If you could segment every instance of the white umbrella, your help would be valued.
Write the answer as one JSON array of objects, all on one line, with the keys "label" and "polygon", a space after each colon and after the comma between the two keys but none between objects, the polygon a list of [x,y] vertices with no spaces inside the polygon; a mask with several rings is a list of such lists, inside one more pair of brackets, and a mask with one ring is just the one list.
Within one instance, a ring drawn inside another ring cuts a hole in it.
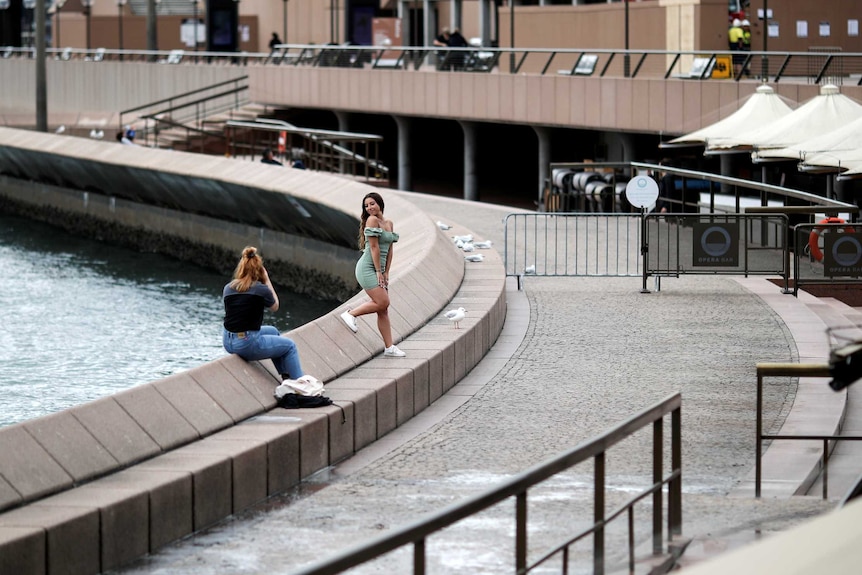
[{"label": "white umbrella", "polygon": [[780,118],[792,112],[793,108],[769,86],[761,85],[739,109],[722,120],[684,136],[659,144],[663,148],[700,145],[705,145],[711,141],[735,136],[748,130],[765,126]]},{"label": "white umbrella", "polygon": [[850,162],[848,165],[848,170],[840,174],[838,177],[839,180],[855,179],[862,178],[862,158],[860,158],[854,162]]},{"label": "white umbrella", "polygon": [[833,156],[837,152],[854,152],[862,150],[862,117],[834,130],[825,133],[820,136],[783,148],[759,150],[752,155],[754,161],[785,160],[802,160],[808,165],[808,157],[825,153]]},{"label": "white umbrella", "polygon": [[801,171],[810,173],[843,171],[854,168],[862,162],[862,148],[858,148],[851,150],[826,151],[806,153],[802,161],[798,166]]},{"label": "white umbrella", "polygon": [[836,129],[862,117],[862,105],[848,97],[841,94],[836,86],[830,84],[822,87],[819,94],[789,114],[763,127],[747,131],[735,136],[707,142],[707,154],[771,149],[776,148],[786,148]]}]

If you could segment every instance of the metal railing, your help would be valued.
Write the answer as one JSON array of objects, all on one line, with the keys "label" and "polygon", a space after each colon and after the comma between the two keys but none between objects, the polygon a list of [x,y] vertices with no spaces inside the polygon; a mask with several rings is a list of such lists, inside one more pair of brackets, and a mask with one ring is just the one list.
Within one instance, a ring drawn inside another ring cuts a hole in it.
[{"label": "metal railing", "polygon": [[641,260],[641,219],[639,215],[606,213],[590,214],[562,213],[519,213],[507,215],[504,221],[504,264],[507,276],[518,277],[519,289],[521,276],[537,276],[550,277],[561,276],[638,277],[642,275]]},{"label": "metal railing", "polygon": [[795,296],[801,286],[822,284],[839,285],[862,285],[862,226],[845,223],[837,218],[838,223],[829,223],[828,219],[824,222],[795,225],[793,233],[794,243],[794,273],[793,292]]},{"label": "metal railing", "polygon": [[301,159],[307,168],[350,176],[372,182],[384,184],[389,181],[389,168],[379,160],[379,144],[384,139],[381,135],[305,128],[274,119],[262,119],[257,121],[242,121],[230,120],[225,123],[225,134],[230,155],[236,157],[254,156],[261,153],[263,148],[268,147],[274,150],[279,149],[278,140],[283,135],[285,139],[283,146],[287,159]]},{"label": "metal railing", "polygon": [[[862,436],[812,434],[808,435],[790,434],[785,435],[769,434],[763,433],[763,378],[768,377],[832,377],[831,369],[828,364],[809,364],[757,363],[756,435],[757,441],[755,459],[755,498],[761,498],[762,470],[762,457],[761,448],[764,441],[786,440],[799,441],[820,441],[822,449],[821,457],[822,499],[826,500],[828,496],[828,465],[831,448],[830,444],[841,440],[858,441],[862,440]],[[858,484],[854,491],[862,491],[862,487]]]},{"label": "metal railing", "polygon": [[[573,211],[535,214],[512,214],[505,219],[504,267],[508,276],[516,276],[520,285],[522,276],[608,276],[621,277],[642,275],[646,292],[646,278],[696,273],[714,274],[721,273],[782,275],[788,292],[792,241],[789,214],[806,214],[811,219],[822,213],[842,213],[853,219],[858,213],[858,206],[801,191],[748,180],[652,164],[637,163],[601,162],[597,163],[555,163],[550,165],[553,183],[545,195],[546,204],[565,207]],[[631,213],[636,210],[625,200],[625,183],[634,173],[671,173],[682,185],[672,196],[660,195],[657,205],[663,204],[668,213]],[[727,258],[709,256],[714,250],[710,237],[714,231],[727,239]],[[604,209],[618,209],[622,213],[608,213]],[[594,178],[594,182],[582,187],[582,182]],[[757,214],[740,212],[757,209]],[[579,207],[587,213],[576,212]]]},{"label": "metal railing", "polygon": [[[605,530],[614,519],[625,515],[628,521],[628,570],[634,574],[635,565],[634,506],[645,499],[652,499],[651,537],[653,555],[663,553],[664,520],[668,543],[682,532],[681,395],[677,393],[640,412],[612,429],[510,479],[495,488],[447,508],[424,519],[307,567],[295,571],[293,575],[326,575],[340,573],[408,545],[413,547],[412,574],[423,575],[426,571],[426,542],[429,537],[454,524],[507,500],[514,500],[515,573],[523,575],[545,565],[553,558],[560,558],[560,573],[569,573],[570,547],[592,534],[593,574],[600,575],[606,571]],[[541,556],[531,561],[528,556],[528,490],[550,478],[590,459],[594,464],[593,497],[593,525],[542,551]],[[638,431],[652,425],[652,483],[610,513],[605,510],[606,483],[605,456],[609,449]],[[669,473],[664,471],[664,421],[669,414],[671,422],[670,454],[671,466]],[[667,504],[665,513],[664,492],[667,488]]]},{"label": "metal railing", "polygon": [[202,147],[207,138],[224,139],[222,132],[204,130],[204,123],[211,115],[226,111],[236,110],[248,103],[248,76],[242,76],[237,78],[186,92],[122,111],[119,115],[119,129],[123,129],[123,125],[144,121],[137,128],[140,143],[159,147],[159,133],[169,129],[179,129],[188,138],[195,136],[200,138]]},{"label": "metal railing", "polygon": [[[269,52],[148,51],[136,50],[46,48],[47,57],[61,61],[104,61],[145,62],[165,64],[252,65],[280,65],[404,70],[449,71],[522,74],[559,74],[579,76],[709,80],[729,79],[738,81],[747,78],[746,71],[759,80],[769,82],[829,83],[862,85],[862,53],[837,52],[746,52],[743,64],[735,77],[715,72],[730,56],[729,51],[678,51],[652,50],[521,48],[470,47],[441,49],[427,46],[372,46],[284,44]],[[35,58],[35,48],[0,47],[0,58]]]},{"label": "metal railing", "polygon": [[644,280],[648,276],[677,276],[684,274],[780,275],[784,280],[787,291],[789,282],[788,217],[782,214],[740,214],[720,213],[698,214],[663,214],[651,213],[646,216],[645,225],[646,232],[642,252],[644,256]]}]

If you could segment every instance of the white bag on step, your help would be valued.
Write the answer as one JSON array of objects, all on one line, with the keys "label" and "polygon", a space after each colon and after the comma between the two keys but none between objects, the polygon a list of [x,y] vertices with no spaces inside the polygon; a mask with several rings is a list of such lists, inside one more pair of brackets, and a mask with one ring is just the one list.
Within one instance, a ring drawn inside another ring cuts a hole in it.
[{"label": "white bag on step", "polygon": [[292,393],[303,396],[319,396],[323,395],[324,388],[323,383],[313,376],[309,375],[304,375],[297,379],[292,379],[284,380],[275,390],[275,397],[280,398],[287,394]]}]

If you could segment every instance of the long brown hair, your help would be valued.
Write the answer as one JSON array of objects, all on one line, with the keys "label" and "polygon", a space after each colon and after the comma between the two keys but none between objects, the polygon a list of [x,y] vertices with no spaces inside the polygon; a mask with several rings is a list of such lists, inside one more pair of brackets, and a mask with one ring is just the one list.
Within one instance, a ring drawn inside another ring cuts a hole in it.
[{"label": "long brown hair", "polygon": [[255,281],[263,282],[264,274],[263,260],[254,246],[248,246],[243,249],[241,258],[236,267],[234,272],[233,279],[230,284],[232,288],[239,292],[243,292],[248,291]]},{"label": "long brown hair", "polygon": [[382,196],[376,192],[370,192],[363,197],[362,202],[359,233],[359,249],[361,250],[365,248],[365,244],[366,242],[364,233],[367,220],[369,216],[365,208],[365,200],[369,198],[374,199],[380,209],[380,214],[383,215],[385,209],[385,205]]}]

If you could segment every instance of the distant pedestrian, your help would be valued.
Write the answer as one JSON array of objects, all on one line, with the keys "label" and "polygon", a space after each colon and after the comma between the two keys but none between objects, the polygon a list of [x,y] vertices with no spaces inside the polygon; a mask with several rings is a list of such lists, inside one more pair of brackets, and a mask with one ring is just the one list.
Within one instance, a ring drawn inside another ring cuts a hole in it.
[{"label": "distant pedestrian", "polygon": [[[745,52],[751,52],[751,29],[749,20],[746,19],[741,22],[742,36],[741,50]],[[750,76],[749,66],[743,63],[745,66],[743,72],[746,76]],[[746,60],[749,57],[745,56]]]},{"label": "distant pedestrian", "polygon": [[728,30],[728,46],[731,53],[734,71],[734,77],[738,77],[743,62],[745,58],[742,53],[743,49],[743,40],[744,34],[741,21],[736,17]]},{"label": "distant pedestrian", "polygon": [[433,40],[433,45],[439,47],[445,47],[449,45],[449,41],[450,33],[449,28],[444,27],[439,35]]},{"label": "distant pedestrian", "polygon": [[277,46],[283,44],[283,41],[281,40],[276,32],[273,32],[272,35],[271,39],[268,44],[271,51],[275,49],[276,47]]},{"label": "distant pedestrian", "polygon": [[263,152],[261,159],[261,163],[282,166],[283,164],[275,159],[272,151],[270,148],[266,148]]},{"label": "distant pedestrian", "polygon": [[[448,60],[453,70],[463,70],[467,55],[466,52],[458,50],[449,54]],[[468,43],[457,27],[451,33],[448,40],[448,46],[452,48],[465,48],[469,46]]]}]

